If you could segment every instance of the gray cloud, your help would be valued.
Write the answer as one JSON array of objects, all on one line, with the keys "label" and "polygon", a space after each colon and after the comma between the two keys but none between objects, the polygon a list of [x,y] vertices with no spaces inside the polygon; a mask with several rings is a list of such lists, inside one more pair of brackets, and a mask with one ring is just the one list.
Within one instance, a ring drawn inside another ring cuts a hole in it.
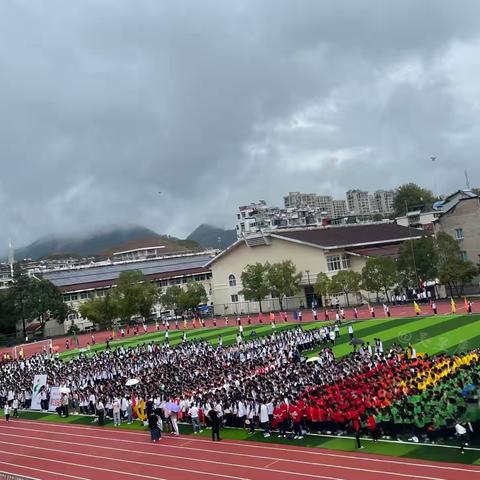
[{"label": "gray cloud", "polygon": [[[480,184],[479,140],[480,6],[477,1],[405,1],[401,2],[293,0],[231,1],[162,1],[93,0],[80,2],[8,0],[0,3],[0,245],[10,236],[20,245],[48,233],[92,230],[111,224],[142,224],[161,232],[183,236],[203,221],[231,227],[237,205],[263,198],[277,205],[288,190],[316,191],[340,196],[349,188],[389,188],[410,180],[445,192],[464,186],[463,171],[468,169],[472,183]],[[428,157],[433,154],[439,158],[434,171]]]}]

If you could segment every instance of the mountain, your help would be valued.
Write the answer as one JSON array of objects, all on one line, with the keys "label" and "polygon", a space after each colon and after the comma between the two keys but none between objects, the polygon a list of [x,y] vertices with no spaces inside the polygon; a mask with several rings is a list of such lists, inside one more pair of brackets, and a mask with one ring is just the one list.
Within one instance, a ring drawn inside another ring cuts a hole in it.
[{"label": "mountain", "polygon": [[236,231],[234,229],[228,230],[216,227],[206,224],[200,224],[186,239],[194,241],[202,247],[209,247],[225,249],[236,241],[237,239]]},{"label": "mountain", "polygon": [[113,251],[120,251],[149,246],[165,245],[166,251],[182,251],[194,249],[197,245],[192,242],[187,242],[176,238],[158,234],[150,229],[138,226],[121,228],[117,227],[83,236],[56,236],[52,235],[38,240],[27,246],[16,250],[15,255],[17,260],[28,258],[35,260],[47,257],[56,256],[91,256],[108,257]]}]

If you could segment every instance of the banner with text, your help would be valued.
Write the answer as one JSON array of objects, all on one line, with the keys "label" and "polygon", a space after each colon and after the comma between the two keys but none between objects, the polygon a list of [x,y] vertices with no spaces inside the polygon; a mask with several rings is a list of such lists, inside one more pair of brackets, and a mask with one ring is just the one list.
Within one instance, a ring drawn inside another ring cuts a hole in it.
[{"label": "banner with text", "polygon": [[52,387],[50,391],[49,407],[48,408],[49,411],[56,411],[56,410],[62,403],[62,395],[60,387]]},{"label": "banner with text", "polygon": [[41,374],[39,375],[35,375],[34,377],[32,393],[31,410],[41,410],[41,392],[45,387],[47,383],[47,374]]}]

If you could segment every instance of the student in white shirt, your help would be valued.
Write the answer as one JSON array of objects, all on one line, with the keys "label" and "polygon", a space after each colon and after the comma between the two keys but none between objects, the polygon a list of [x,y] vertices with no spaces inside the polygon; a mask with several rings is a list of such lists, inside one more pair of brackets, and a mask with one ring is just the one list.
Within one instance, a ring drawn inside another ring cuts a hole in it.
[{"label": "student in white shirt", "polygon": [[9,421],[10,413],[11,408],[10,407],[8,403],[5,403],[4,408],[4,412],[5,418],[7,422]]}]

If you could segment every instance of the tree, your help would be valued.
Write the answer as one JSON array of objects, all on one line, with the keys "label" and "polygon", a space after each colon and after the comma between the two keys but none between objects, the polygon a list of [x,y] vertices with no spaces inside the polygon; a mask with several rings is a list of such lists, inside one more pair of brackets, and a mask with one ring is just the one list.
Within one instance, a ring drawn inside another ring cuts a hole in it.
[{"label": "tree", "polygon": [[151,314],[151,312],[153,307],[157,302],[159,298],[159,292],[156,284],[147,281],[147,282],[141,284],[141,288],[139,291],[139,296],[137,300],[138,304],[138,310],[141,315],[146,321]]},{"label": "tree", "polygon": [[182,289],[179,298],[179,306],[184,310],[196,310],[199,304],[207,302],[208,297],[205,288],[201,283],[192,281],[187,283],[186,288]]},{"label": "tree", "polygon": [[437,236],[436,242],[438,277],[440,282],[448,286],[450,290],[450,295],[453,296],[453,291],[458,296],[462,295],[463,291],[464,285],[472,280],[474,276],[478,273],[477,267],[470,261],[466,261],[461,258],[461,252],[457,241],[452,237],[446,233],[440,232]]},{"label": "tree", "polygon": [[170,310],[174,310],[173,311],[175,315],[178,307],[179,309],[180,296],[182,293],[182,288],[177,285],[173,285],[168,287],[164,293],[160,295],[160,303],[164,306]]},{"label": "tree", "polygon": [[112,328],[118,315],[118,305],[115,296],[109,291],[107,291],[104,296],[94,298],[80,305],[79,310],[82,317],[87,319],[93,323],[98,325],[104,329],[108,329]]},{"label": "tree", "polygon": [[359,291],[362,277],[360,273],[349,270],[341,270],[331,278],[331,288],[332,292],[341,292],[346,296],[347,305],[349,305],[349,293]]},{"label": "tree", "polygon": [[140,300],[141,298],[145,280],[142,272],[138,270],[120,272],[117,285],[113,294],[119,317],[123,323],[128,323],[132,316],[140,314]]},{"label": "tree", "polygon": [[268,262],[264,265],[258,262],[254,264],[247,265],[241,275],[241,279],[243,288],[239,293],[244,296],[246,300],[259,302],[260,311],[262,312],[262,302],[269,293],[269,286],[267,276],[267,272],[269,268]]},{"label": "tree", "polygon": [[32,305],[33,309],[32,316],[40,321],[43,328],[48,319],[53,318],[59,323],[64,323],[64,322],[70,310],[63,300],[63,296],[59,289],[49,281],[44,279],[33,279],[31,286],[31,294],[34,298]]},{"label": "tree", "polygon": [[404,216],[406,213],[406,206],[408,207],[422,205],[435,202],[435,197],[431,191],[423,188],[414,183],[409,183],[400,186],[396,189],[393,201],[393,205],[395,216]]},{"label": "tree", "polygon": [[298,292],[300,284],[302,278],[302,274],[296,272],[296,268],[294,264],[291,260],[284,260],[284,261],[270,265],[266,272],[267,280],[272,297],[279,299],[280,309],[283,310],[283,297],[289,297],[294,295]]},{"label": "tree", "polygon": [[398,283],[398,276],[395,261],[390,257],[370,257],[367,260],[365,265],[362,270],[362,284],[364,289],[370,292],[376,292],[378,302],[378,292],[383,289],[388,300],[388,290],[393,287]]},{"label": "tree", "polygon": [[3,334],[16,333],[16,323],[18,319],[18,312],[16,312],[14,298],[13,294],[12,289],[6,289],[0,291],[0,332]]},{"label": "tree", "polygon": [[314,291],[317,296],[326,298],[331,292],[331,282],[330,278],[324,273],[322,272],[318,274],[315,285],[314,286]]},{"label": "tree", "polygon": [[435,280],[437,277],[437,252],[433,237],[425,236],[420,239],[405,241],[400,247],[397,262],[397,270],[399,274],[400,283],[406,288],[418,288],[421,281]]}]

